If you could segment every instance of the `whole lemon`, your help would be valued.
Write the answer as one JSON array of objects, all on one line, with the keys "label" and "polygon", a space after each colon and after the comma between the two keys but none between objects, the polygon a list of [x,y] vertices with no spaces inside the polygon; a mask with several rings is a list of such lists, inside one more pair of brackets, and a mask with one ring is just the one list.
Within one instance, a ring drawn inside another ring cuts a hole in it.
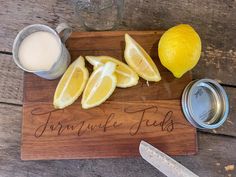
[{"label": "whole lemon", "polygon": [[164,33],[161,38],[158,45],[158,54],[161,62],[163,66],[164,66],[173,73],[173,74],[176,78],[180,78],[183,74],[192,69],[197,63],[200,57],[201,53],[201,40],[199,36],[195,30],[189,25],[185,24],[181,24],[171,28]]}]

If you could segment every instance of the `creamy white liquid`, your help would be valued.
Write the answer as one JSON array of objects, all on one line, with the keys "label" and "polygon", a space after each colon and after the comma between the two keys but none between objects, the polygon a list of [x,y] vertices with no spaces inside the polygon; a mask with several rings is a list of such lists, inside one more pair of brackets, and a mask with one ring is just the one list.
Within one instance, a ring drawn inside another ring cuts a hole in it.
[{"label": "creamy white liquid", "polygon": [[23,67],[29,70],[39,71],[40,70],[49,70],[52,66],[57,60],[60,55],[61,51],[60,52],[61,48],[60,43],[59,43],[54,35],[48,32],[40,31],[41,32],[36,32],[31,34],[24,39],[21,44],[19,48],[18,56],[21,64],[23,65]]}]

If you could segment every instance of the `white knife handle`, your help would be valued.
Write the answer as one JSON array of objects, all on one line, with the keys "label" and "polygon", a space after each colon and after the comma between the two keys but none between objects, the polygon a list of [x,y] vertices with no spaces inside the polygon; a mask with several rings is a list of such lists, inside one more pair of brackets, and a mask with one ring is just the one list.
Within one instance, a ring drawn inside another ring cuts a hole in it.
[{"label": "white knife handle", "polygon": [[168,177],[199,177],[191,171],[176,161],[172,158],[167,155],[156,148],[145,142],[146,141],[141,141],[139,148],[139,151],[143,159],[144,159],[156,168],[163,173]]}]

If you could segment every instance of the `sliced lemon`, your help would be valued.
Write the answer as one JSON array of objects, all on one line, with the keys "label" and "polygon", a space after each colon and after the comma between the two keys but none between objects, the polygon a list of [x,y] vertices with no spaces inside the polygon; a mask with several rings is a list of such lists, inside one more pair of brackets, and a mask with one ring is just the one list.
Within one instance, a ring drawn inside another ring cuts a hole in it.
[{"label": "sliced lemon", "polygon": [[87,56],[85,57],[90,64],[94,66],[94,69],[98,68],[99,66],[104,65],[106,62],[110,61],[116,64],[116,67],[115,74],[117,78],[117,87],[125,88],[137,85],[139,78],[137,74],[126,64],[112,57],[106,56]]},{"label": "sliced lemon", "polygon": [[115,74],[116,64],[112,62],[108,62],[104,65],[99,67],[95,70],[93,72],[90,77],[83,93],[82,100],[82,108],[86,109],[94,107],[99,105],[109,98],[111,94],[112,94],[116,87],[117,80]]},{"label": "sliced lemon", "polygon": [[73,103],[81,94],[85,86],[88,79],[89,75],[87,68],[85,67],[85,63],[84,58],[81,56],[73,62],[68,68],[64,74],[59,82],[54,95],[54,99],[53,103],[55,108],[57,108],[61,109]]},{"label": "sliced lemon", "polygon": [[125,59],[128,64],[139,76],[148,81],[154,81],[156,82],[161,80],[161,77],[159,72],[155,64],[151,58],[143,48],[131,37],[127,34],[125,34],[125,39],[126,45],[124,55]]}]

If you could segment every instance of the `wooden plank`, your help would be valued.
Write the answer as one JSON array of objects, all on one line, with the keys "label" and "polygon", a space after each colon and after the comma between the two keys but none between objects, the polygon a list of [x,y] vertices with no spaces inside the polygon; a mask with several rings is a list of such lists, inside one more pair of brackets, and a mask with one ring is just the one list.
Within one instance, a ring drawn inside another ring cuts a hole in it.
[{"label": "wooden plank", "polygon": [[[23,71],[18,68],[14,63],[12,59],[12,56],[3,54],[0,54],[0,66],[1,70],[0,70],[2,77],[0,77],[0,89],[1,87],[0,94],[0,102],[10,103],[17,104],[22,104],[23,94]],[[236,136],[235,131],[236,120],[235,118],[236,112],[236,108],[233,106],[236,101],[235,94],[236,96],[236,89],[231,87],[224,87],[226,90],[229,97],[230,103],[230,112],[229,117],[227,121],[223,126],[218,129],[211,131],[213,133],[227,135]],[[78,55],[74,53],[75,57]],[[50,88],[52,89],[51,91],[53,94],[52,90],[55,88]],[[163,95],[159,94],[157,95],[161,96],[159,98]],[[145,83],[144,86],[146,85]]]},{"label": "wooden plank", "polygon": [[[84,110],[81,107],[80,100],[75,104],[62,110],[54,110],[52,104],[53,96],[58,81],[48,81],[35,76],[31,74],[26,74],[24,82],[23,120],[22,135],[22,159],[27,160],[45,159],[92,158],[102,158],[117,157],[134,156],[138,154],[138,146],[141,139],[145,139],[160,147],[165,152],[174,155],[192,154],[196,152],[196,129],[187,122],[184,117],[181,108],[180,101],[175,99],[179,99],[184,88],[191,80],[191,74],[187,73],[181,79],[177,79],[166,69],[160,66],[157,56],[152,54],[153,49],[157,48],[157,43],[162,33],[158,31],[144,32],[139,32],[127,31],[132,37],[145,46],[146,51],[150,54],[160,70],[163,81],[156,83],[150,82],[148,87],[145,80],[140,79],[139,85],[124,89],[116,89],[108,101],[94,109]],[[68,41],[67,45],[69,49],[73,53],[72,59],[78,58],[82,51],[84,55],[94,55],[98,52],[103,52],[110,51],[111,55],[124,52],[124,34],[127,32],[119,32],[94,32],[74,33]],[[190,142],[188,146],[180,146],[186,141]],[[45,135],[42,138],[41,133]],[[117,59],[122,59],[122,56]]]},{"label": "wooden plank", "polygon": [[[124,0],[124,5],[122,9],[122,17],[120,24],[117,29],[134,29],[138,30],[163,29],[167,29],[179,23],[189,23],[196,29],[202,38],[203,48],[202,56],[200,62],[194,70],[194,77],[197,78],[208,77],[217,79],[226,84],[235,85],[236,81],[232,74],[236,71],[236,41],[234,40],[236,36],[236,24],[235,19],[236,13],[235,9],[236,5],[235,1],[206,0],[205,2],[190,0],[192,1],[181,0],[177,2],[171,1],[150,0],[148,1],[133,0],[135,1]],[[14,39],[18,31],[27,25],[35,23],[43,23],[55,28],[58,23],[63,22],[67,22],[72,26],[75,31],[85,30],[81,24],[80,19],[74,12],[74,8],[73,1],[59,1],[53,0],[42,3],[39,1],[23,1],[17,2],[0,0],[1,5],[0,8],[0,29],[0,51],[11,51],[11,47]],[[104,12],[107,18],[111,18],[110,12]]]},{"label": "wooden plank", "polygon": [[[201,29],[201,36],[206,36],[204,42],[214,49],[208,49],[214,53],[220,50],[221,55],[215,56],[211,55],[210,63],[211,72],[202,71],[209,77],[218,75],[219,67],[225,71],[218,80],[222,80],[227,84],[235,84],[235,80],[225,68],[228,68],[227,62],[232,63],[230,68],[233,68],[235,59],[235,19],[235,1],[215,1],[211,0],[203,1],[189,1],[181,0],[177,2],[167,1],[156,1],[153,0],[149,1],[125,2],[126,11],[133,14],[124,15],[122,22],[125,28],[140,29],[160,29],[158,28],[166,29],[175,24],[183,22],[194,24],[196,28]],[[2,147],[6,147],[0,151],[1,156],[0,160],[1,176],[98,176],[109,176],[114,173],[114,176],[161,176],[155,170],[140,159],[99,160],[89,161],[52,161],[30,162],[21,162],[19,159],[19,144],[7,147],[8,144],[19,140],[20,124],[17,124],[14,114],[20,116],[17,112],[11,111],[12,107],[2,107],[12,114],[6,116],[1,115],[0,119],[4,117],[6,121],[10,120],[17,125],[18,134],[10,129],[12,124],[5,124],[7,128],[1,134],[3,137],[7,131],[13,138],[0,143]],[[1,1],[0,12],[1,39],[0,45],[2,50],[10,51],[12,41],[18,30],[26,25],[37,22],[48,24],[53,27],[56,26],[57,19],[65,21],[75,18],[70,15],[71,11],[65,8],[70,2],[66,1],[48,1],[42,5],[41,2],[33,2],[23,1],[19,2],[7,1]],[[223,166],[235,163],[232,159],[236,159],[235,154],[231,147],[235,147],[235,141],[229,138],[200,134],[200,153],[196,161],[192,157],[184,158],[183,163],[188,166],[201,172],[197,173],[201,176],[227,176]],[[75,26],[78,25],[77,19],[71,23]],[[228,173],[234,176],[235,170]],[[219,62],[223,62],[222,66],[218,66]],[[206,66],[203,62],[201,69]],[[130,12],[130,7],[135,10]],[[125,22],[125,20],[131,20],[131,22]],[[226,56],[223,61],[220,58]],[[208,150],[207,147],[214,147]],[[233,57],[231,57],[230,53],[233,53]],[[197,72],[196,76],[202,72]],[[201,137],[205,137],[202,141]],[[208,55],[205,55],[207,60]],[[148,17],[145,17],[146,13]]]},{"label": "wooden plank", "polygon": [[[145,1],[135,0],[133,1],[125,0],[122,10],[122,18],[119,28],[134,29],[148,29],[146,30],[155,29],[166,29],[178,23],[189,23],[196,27],[203,38],[207,41],[215,43],[217,48],[224,47],[224,42],[228,48],[234,47],[235,42],[233,39],[235,26],[234,17],[236,16],[235,7],[235,1],[227,2],[222,1],[206,0],[202,4],[200,0],[196,1],[190,0],[192,1],[181,0],[177,2],[155,0]],[[55,28],[60,21],[67,21],[77,32],[83,28],[80,24],[79,17],[74,14],[74,9],[75,7],[72,1],[70,2],[64,0],[60,1],[52,0],[42,4],[38,1],[31,2],[25,1],[17,2],[1,0],[1,39],[5,39],[5,43],[1,41],[1,52],[4,48],[8,51],[10,51],[12,42],[18,30],[29,24],[38,23],[47,24]],[[224,34],[222,38],[216,37],[222,34]],[[110,17],[109,12],[104,16]],[[223,37],[225,41],[221,41]]]},{"label": "wooden plank", "polygon": [[[186,155],[195,154],[197,150],[196,145],[196,129],[190,125],[184,117],[181,108],[179,100],[169,100],[167,101],[162,100],[158,101],[136,102],[106,102],[98,107],[87,110],[82,109],[80,104],[74,104],[67,108],[62,110],[55,110],[51,103],[43,103],[37,102],[24,104],[23,109],[22,143],[21,154],[21,159],[26,160],[53,159],[85,159],[138,156],[139,154],[138,147],[142,139],[148,141],[165,152],[171,155]],[[183,145],[188,141],[188,146]]]},{"label": "wooden plank", "polygon": [[150,51],[151,55],[157,57],[158,43],[158,42],[164,31],[152,30],[154,31],[109,31],[103,32],[105,31],[99,32],[73,32],[70,38],[67,42],[67,46],[70,51],[82,51],[86,50],[93,51],[104,51],[115,50],[122,51],[122,54],[125,48],[125,44],[124,35],[126,33],[130,34],[141,45],[145,50]]},{"label": "wooden plank", "polygon": [[[184,88],[192,77],[188,74],[184,75],[181,79],[174,79],[171,73],[163,72],[167,75],[163,75],[162,80],[157,83],[149,83],[149,87],[146,82],[146,81],[140,78],[139,83],[134,87],[124,89],[120,88],[116,88],[115,92],[113,94],[108,100],[113,101],[111,100],[122,101],[141,101],[150,100],[171,99],[175,99],[180,98],[182,92]],[[32,74],[25,74],[25,89],[24,96],[25,102],[33,102],[37,101],[42,102],[52,102],[57,83],[60,81],[58,80],[50,81],[40,78],[36,76],[32,76]],[[131,93],[136,93],[131,98],[130,95]],[[44,89],[43,93],[40,89]],[[76,101],[80,102],[80,98]],[[136,94],[141,93],[143,94]],[[44,86],[47,85],[47,87]]]},{"label": "wooden plank", "polygon": [[194,172],[200,176],[219,177],[231,176],[235,176],[236,174],[236,170],[231,171],[227,171],[225,170],[225,166],[232,165],[236,166],[236,156],[234,152],[236,150],[234,150],[236,146],[236,139],[224,136],[213,136],[215,135],[200,133],[199,131],[198,135],[199,143],[199,151],[197,155],[190,158],[182,157],[177,157],[175,158],[179,161]]},{"label": "wooden plank", "polygon": [[[202,40],[203,49],[201,59],[194,71],[194,78],[208,77],[217,79],[226,84],[235,85],[236,79],[233,75],[236,70],[236,41],[234,40],[236,36],[236,25],[235,21],[236,11],[236,5],[235,1],[221,1],[207,0],[203,2],[199,0],[197,1],[193,1],[179,0],[178,2],[170,1],[159,1],[154,0],[148,1],[141,1],[137,0],[131,1],[126,0],[124,6],[124,12],[123,16],[125,17],[122,21],[126,28],[145,30],[143,29],[167,29],[177,24],[183,23],[187,23],[193,26],[199,34]],[[130,10],[131,6],[133,10]]]},{"label": "wooden plank", "polygon": [[[178,79],[174,78],[172,74],[160,64],[158,57],[154,51],[157,50],[157,42],[163,32],[155,31],[145,31],[142,38],[142,32],[128,31],[146,50],[151,56],[158,67],[162,77],[161,81],[157,83],[150,82],[148,86],[146,81],[140,78],[138,85],[125,89],[117,88],[114,93],[108,100],[125,101],[136,101],[164,99],[176,99],[181,97],[181,94],[185,86],[191,81],[191,77],[190,73],[186,73],[182,78]],[[89,32],[79,33],[81,32],[74,33],[68,41],[67,44],[73,60],[81,55],[85,56],[88,55],[109,55],[115,57],[120,60],[124,60],[123,56],[124,44],[124,34],[127,32],[119,32]],[[50,81],[34,76],[30,74],[26,74],[25,77],[25,85],[24,83],[25,90],[24,94],[25,102],[33,102],[37,101],[44,102],[52,102],[54,93],[58,80]],[[90,65],[86,63],[87,67]],[[132,94],[132,97],[129,96]]]},{"label": "wooden plank", "polygon": [[236,86],[236,80],[234,76],[234,74],[236,71],[236,49],[230,49],[225,51],[224,49],[219,49],[214,46],[207,46],[204,52],[203,52],[200,60],[196,67],[193,70],[193,78],[206,78],[206,77],[210,78],[215,79],[220,83]]},{"label": "wooden plank", "polygon": [[73,2],[64,0],[60,1],[55,0],[51,0],[44,3],[40,1],[15,1],[7,2],[0,0],[0,26],[1,30],[0,35],[0,40],[5,39],[2,41],[0,41],[0,51],[6,51],[10,52],[12,50],[12,46],[14,39],[18,32],[26,26],[32,24],[36,24],[38,23],[48,25],[53,28],[56,28],[57,25],[62,22],[66,22],[75,29],[78,30],[82,29],[82,26],[80,24],[79,19],[74,13],[74,9]]},{"label": "wooden plank", "polygon": [[23,71],[18,68],[13,61],[12,56],[3,54],[0,54],[0,98],[0,102],[18,104],[22,104],[23,94]]},{"label": "wooden plank", "polygon": [[[38,177],[45,176],[49,177],[58,176],[99,176],[108,177],[112,176],[121,177],[125,176],[136,177],[150,176],[151,177],[158,176],[162,177],[163,175],[141,158],[131,158],[109,159],[85,160],[71,160],[41,161],[20,161],[20,143],[21,131],[22,111],[22,107],[3,104],[0,104],[0,160],[0,174],[2,177],[17,176],[29,176]],[[231,173],[232,177],[236,174],[236,170],[226,172],[224,168],[226,165],[235,164],[236,154],[234,153],[236,145],[236,139],[223,136],[218,136],[202,133],[198,133],[199,141],[199,151],[197,156],[183,156],[175,157],[177,160],[200,176],[224,177]]]}]

